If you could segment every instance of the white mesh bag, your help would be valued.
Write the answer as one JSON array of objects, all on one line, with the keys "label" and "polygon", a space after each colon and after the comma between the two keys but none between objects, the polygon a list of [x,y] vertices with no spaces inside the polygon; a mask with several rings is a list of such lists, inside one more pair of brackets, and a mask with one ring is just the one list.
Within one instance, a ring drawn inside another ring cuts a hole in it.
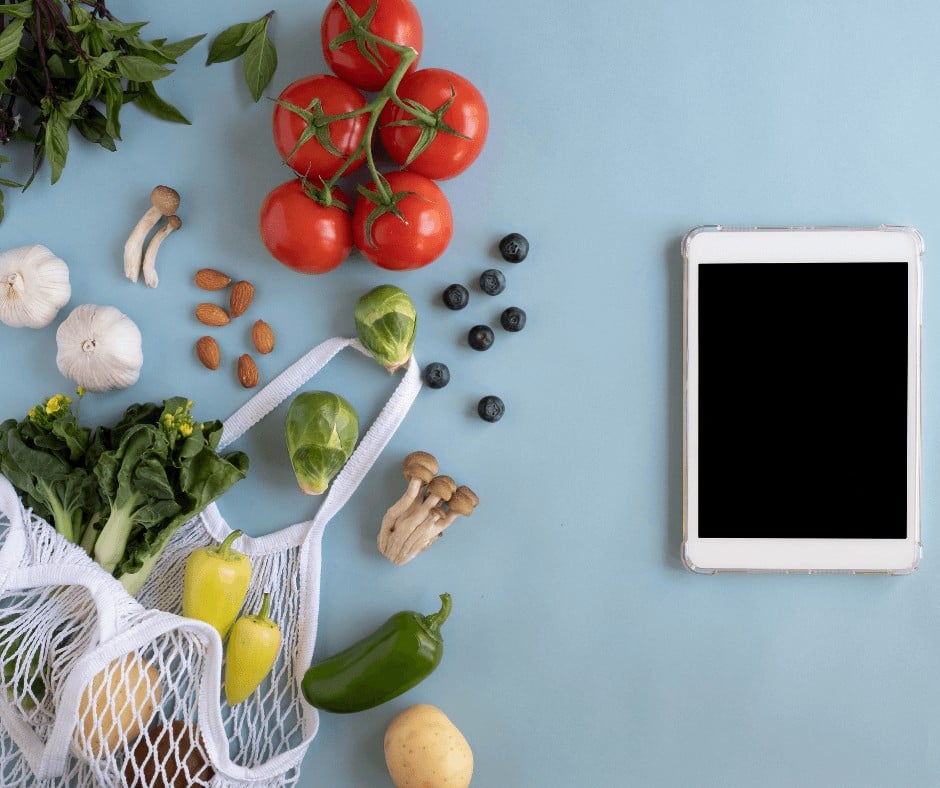
[{"label": "white mesh bag", "polygon": [[[302,759],[318,727],[318,712],[301,697],[300,681],[312,658],[317,627],[322,537],[326,524],[348,500],[404,418],[421,386],[418,364],[412,359],[396,389],[332,485],[314,518],[260,538],[240,537],[233,545],[252,559],[252,579],[243,610],[258,611],[264,591],[271,591],[271,615],[282,629],[283,645],[270,675],[246,702],[229,708],[221,692],[223,645],[213,626],[179,616],[184,563],[194,548],[221,542],[231,531],[214,503],[174,534],[137,600],[84,552],[22,506],[12,486],[0,475],[0,783],[3,787],[45,785],[110,786],[286,786],[297,782]],[[324,342],[279,375],[225,422],[220,447],[231,443],[304,384],[346,346],[367,352],[356,339],[336,338]]]}]

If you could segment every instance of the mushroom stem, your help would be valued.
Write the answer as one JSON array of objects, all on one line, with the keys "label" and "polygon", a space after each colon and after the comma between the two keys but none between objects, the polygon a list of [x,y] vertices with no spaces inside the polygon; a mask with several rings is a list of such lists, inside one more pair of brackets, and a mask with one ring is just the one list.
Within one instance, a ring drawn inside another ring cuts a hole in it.
[{"label": "mushroom stem", "polygon": [[172,188],[160,185],[152,190],[150,196],[151,207],[147,210],[135,226],[127,240],[124,247],[124,274],[130,280],[136,282],[141,271],[144,242],[150,231],[163,216],[170,216],[176,213],[180,202],[179,194]]},{"label": "mushroom stem", "polygon": [[[406,473],[409,483],[404,495],[390,507],[383,518],[377,541],[380,552],[396,565],[403,565],[430,546],[457,517],[469,515],[478,501],[477,497],[469,488],[462,486],[458,488],[449,476],[439,476],[427,479],[427,464],[420,479],[409,478],[408,469]],[[420,491],[426,482],[427,488],[423,497]]]},{"label": "mushroom stem", "polygon": [[145,282],[148,287],[156,287],[158,283],[158,277],[155,266],[157,254],[160,247],[163,242],[173,231],[178,230],[182,224],[180,218],[174,215],[169,217],[167,222],[153,237],[147,247],[143,261],[142,270]]}]

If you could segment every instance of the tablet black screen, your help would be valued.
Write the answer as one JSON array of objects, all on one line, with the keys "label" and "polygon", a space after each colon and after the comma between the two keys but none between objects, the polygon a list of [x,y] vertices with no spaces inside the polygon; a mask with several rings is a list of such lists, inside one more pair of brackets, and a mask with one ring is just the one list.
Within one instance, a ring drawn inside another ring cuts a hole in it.
[{"label": "tablet black screen", "polygon": [[845,263],[705,264],[699,265],[699,536],[707,538],[906,538],[907,475],[908,263]]}]

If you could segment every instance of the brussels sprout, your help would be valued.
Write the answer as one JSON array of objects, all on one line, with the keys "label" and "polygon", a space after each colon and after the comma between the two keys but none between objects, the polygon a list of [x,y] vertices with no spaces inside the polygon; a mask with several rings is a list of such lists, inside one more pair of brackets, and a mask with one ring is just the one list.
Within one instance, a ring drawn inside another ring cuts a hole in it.
[{"label": "brussels sprout", "polygon": [[290,404],[286,421],[286,441],[291,463],[302,492],[309,495],[322,494],[350,456],[357,442],[359,428],[357,415],[351,404],[338,395],[323,390],[300,393]]},{"label": "brussels sprout", "polygon": [[391,285],[382,285],[363,295],[356,305],[355,316],[358,338],[380,364],[392,372],[407,364],[412,355],[417,323],[416,309],[408,294],[399,288]]}]

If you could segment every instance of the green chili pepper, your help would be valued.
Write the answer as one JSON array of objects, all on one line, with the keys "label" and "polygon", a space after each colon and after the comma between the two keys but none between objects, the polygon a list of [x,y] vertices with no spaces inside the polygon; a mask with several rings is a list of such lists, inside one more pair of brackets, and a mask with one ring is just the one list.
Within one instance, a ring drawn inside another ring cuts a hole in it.
[{"label": "green chili pepper", "polygon": [[336,713],[349,713],[372,708],[394,698],[417,685],[437,667],[443,654],[443,642],[439,630],[451,611],[451,596],[445,593],[440,595],[442,605],[439,612],[426,616],[413,611],[402,611],[392,616],[374,632],[344,650],[307,670],[302,681],[302,691],[308,702],[317,708]]}]

